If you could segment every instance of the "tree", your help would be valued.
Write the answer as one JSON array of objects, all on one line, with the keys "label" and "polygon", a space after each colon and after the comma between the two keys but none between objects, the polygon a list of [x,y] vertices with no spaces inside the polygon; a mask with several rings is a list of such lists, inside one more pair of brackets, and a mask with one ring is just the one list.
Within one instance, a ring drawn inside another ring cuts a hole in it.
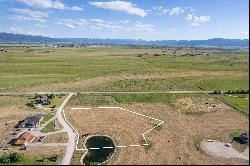
[{"label": "tree", "polygon": [[10,156],[9,157],[12,163],[15,162],[19,162],[23,160],[24,158],[25,157],[21,154],[15,152],[15,153],[10,154]]}]

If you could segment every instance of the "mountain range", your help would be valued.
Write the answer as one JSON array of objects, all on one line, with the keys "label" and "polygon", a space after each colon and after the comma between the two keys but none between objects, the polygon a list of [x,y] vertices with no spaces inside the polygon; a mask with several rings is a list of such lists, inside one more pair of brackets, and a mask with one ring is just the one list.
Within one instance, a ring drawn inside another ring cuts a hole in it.
[{"label": "mountain range", "polygon": [[152,40],[150,41],[138,39],[139,40],[133,39],[112,39],[106,38],[108,39],[90,38],[55,38],[40,36],[36,36],[20,34],[8,33],[4,32],[0,32],[0,43],[28,43],[49,44],[65,43],[86,44],[94,44],[115,45],[147,45],[168,46],[201,46],[228,47],[248,47],[249,45],[249,40],[247,39],[232,39],[216,38],[204,40]]}]

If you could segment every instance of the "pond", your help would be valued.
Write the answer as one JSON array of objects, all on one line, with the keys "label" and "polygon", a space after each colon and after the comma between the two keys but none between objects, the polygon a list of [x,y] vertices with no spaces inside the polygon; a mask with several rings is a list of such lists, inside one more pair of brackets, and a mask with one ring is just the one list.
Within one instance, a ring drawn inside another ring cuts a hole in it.
[{"label": "pond", "polygon": [[[88,152],[84,158],[83,161],[84,164],[88,165],[92,164],[96,164],[101,163],[109,159],[113,154],[115,150],[115,146],[113,140],[110,138],[106,136],[92,136],[86,140],[86,146],[89,150],[88,151]],[[88,148],[101,148],[99,149],[90,149]],[[102,148],[104,147],[114,147],[112,148]]]}]

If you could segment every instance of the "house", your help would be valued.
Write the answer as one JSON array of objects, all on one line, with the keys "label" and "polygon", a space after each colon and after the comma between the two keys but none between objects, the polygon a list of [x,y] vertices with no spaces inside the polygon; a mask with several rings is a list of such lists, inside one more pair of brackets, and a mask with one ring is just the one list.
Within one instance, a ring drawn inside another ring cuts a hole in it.
[{"label": "house", "polygon": [[25,132],[16,139],[15,144],[15,145],[20,146],[26,146],[28,142],[29,143],[30,143],[35,139],[35,135],[34,137],[30,132],[25,131],[27,132]]},{"label": "house", "polygon": [[49,104],[49,102],[48,98],[44,97],[40,97],[36,100],[38,105],[39,104],[45,105]]},{"label": "house", "polygon": [[27,118],[18,126],[21,128],[34,128],[39,126],[43,118],[44,117],[40,114],[32,116],[25,117]]},{"label": "house", "polygon": [[246,133],[244,133],[240,135],[239,138],[244,144],[249,144],[249,135]]}]

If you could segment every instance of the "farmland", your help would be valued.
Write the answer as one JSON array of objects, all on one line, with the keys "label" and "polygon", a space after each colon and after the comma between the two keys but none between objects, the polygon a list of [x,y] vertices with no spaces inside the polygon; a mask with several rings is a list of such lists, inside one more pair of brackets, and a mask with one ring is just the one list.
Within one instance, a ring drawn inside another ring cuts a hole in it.
[{"label": "farmland", "polygon": [[[171,89],[178,90],[196,90],[198,86],[208,90],[219,89],[244,89],[248,88],[248,53],[242,52],[231,53],[230,51],[214,52],[210,51],[208,55],[203,56],[199,55],[190,57],[188,56],[174,56],[172,48],[159,56],[154,56],[154,54],[160,52],[160,48],[143,47],[135,48],[106,46],[108,47],[63,48],[55,48],[33,47],[29,48],[15,47],[7,47],[8,53],[0,53],[0,86],[2,92],[17,91],[49,91],[86,91],[84,90],[113,91],[138,91],[159,90],[159,91]],[[185,50],[179,50],[179,54],[185,53]],[[42,50],[52,50],[43,54]],[[137,54],[143,54],[139,58]],[[195,52],[202,52],[202,49]]]},{"label": "farmland", "polygon": [[[200,142],[205,139],[213,139],[224,142],[230,142],[234,136],[244,132],[249,133],[249,94],[215,94],[201,93],[199,92],[217,90],[224,91],[249,90],[249,59],[248,50],[205,48],[176,48],[172,47],[160,48],[145,46],[91,46],[76,48],[60,48],[37,46],[30,47],[13,45],[5,45],[7,52],[0,52],[0,107],[2,124],[10,122],[9,126],[1,125],[1,132],[12,128],[1,137],[6,141],[11,138],[17,122],[29,115],[41,113],[45,116],[42,123],[41,135],[46,136],[43,141],[48,146],[44,150],[48,158],[51,154],[47,150],[56,144],[64,146],[68,145],[72,139],[79,139],[79,148],[85,148],[83,135],[106,135],[114,139],[116,144],[127,148],[117,148],[113,156],[106,164],[247,164],[247,160],[237,159],[224,160],[212,157],[201,151]],[[28,107],[27,103],[34,101],[37,92],[46,92],[53,93],[54,97],[49,105],[39,105],[39,107]],[[75,149],[70,164],[81,164],[81,160],[86,153]],[[72,126],[72,134],[79,133],[81,138],[72,135],[66,130],[61,118],[65,112],[65,117]],[[146,135],[150,146],[143,146],[144,139],[142,133],[154,127],[156,127]],[[60,155],[60,162],[63,157],[64,147],[54,148],[53,153]],[[234,141],[233,146],[242,151],[247,147]],[[198,93],[164,93],[169,91],[193,91]],[[40,154],[26,163],[33,163],[42,158]],[[43,144],[37,142],[31,145],[30,151],[37,149],[36,145]],[[160,120],[161,125],[152,119],[144,117],[150,117]],[[19,93],[19,95],[9,95],[3,93]],[[29,95],[20,95],[27,92],[33,93]],[[64,108],[59,107],[62,103],[66,104]],[[47,160],[42,164],[47,164],[51,162]],[[1,142],[3,148],[6,142]],[[58,126],[56,130],[54,120]]]},{"label": "farmland", "polygon": [[[142,97],[142,95],[118,95],[106,95],[78,95],[72,98],[65,109],[65,113],[68,120],[76,129],[80,135],[89,132],[92,134],[103,134],[108,135],[115,139],[116,143],[127,146],[126,148],[118,148],[114,157],[106,164],[199,164],[246,164],[246,161],[237,159],[226,160],[216,159],[205,154],[200,147],[200,141],[204,139],[213,139],[223,141],[230,141],[231,137],[231,133],[238,132],[248,132],[248,119],[220,101],[208,95],[185,95],[181,94],[157,95],[153,95],[151,97]],[[130,147],[131,143],[140,145],[142,138],[141,134],[151,127],[155,125],[156,122],[148,120],[144,118],[131,113],[124,112],[116,108],[117,106],[165,121],[158,129],[153,130],[147,134],[147,138],[151,145],[148,150],[141,147]],[[75,151],[71,164],[80,164],[80,159],[84,152],[82,151]],[[113,109],[98,109],[98,106],[103,106],[116,107]],[[81,108],[83,107],[92,108],[88,110],[73,110],[70,108]],[[215,104],[216,108],[208,108],[206,102]],[[82,139],[81,138],[78,146],[81,146]],[[235,142],[233,146],[239,146]]]}]

